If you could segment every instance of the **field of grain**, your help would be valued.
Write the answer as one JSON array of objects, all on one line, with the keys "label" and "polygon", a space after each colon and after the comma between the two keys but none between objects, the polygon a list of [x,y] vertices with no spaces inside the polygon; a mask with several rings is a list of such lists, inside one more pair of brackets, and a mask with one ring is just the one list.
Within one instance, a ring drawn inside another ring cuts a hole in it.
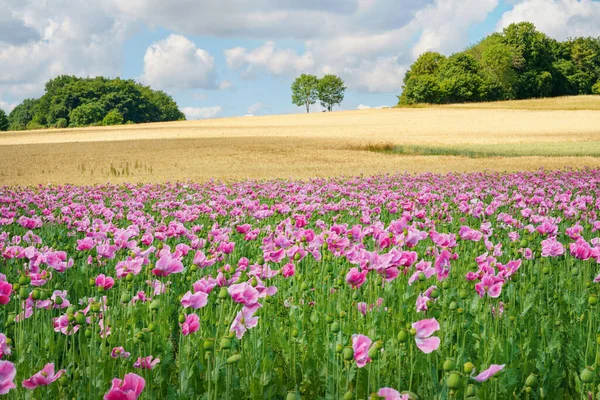
[{"label": "field of grain", "polygon": [[[109,182],[156,182],[186,180],[203,181],[213,178],[226,181],[243,179],[296,178],[403,172],[433,172],[498,170],[505,171],[567,168],[600,167],[600,111],[600,97],[591,96],[581,101],[578,110],[542,110],[540,105],[546,101],[549,109],[556,107],[556,100],[538,100],[532,110],[443,107],[349,111],[339,112],[222,119],[95,128],[0,133],[0,185],[29,185],[53,183],[91,184]],[[381,144],[443,149],[436,152],[408,152],[392,154],[367,150]],[[460,150],[484,152],[473,158]],[[565,108],[573,107],[568,99]]]}]

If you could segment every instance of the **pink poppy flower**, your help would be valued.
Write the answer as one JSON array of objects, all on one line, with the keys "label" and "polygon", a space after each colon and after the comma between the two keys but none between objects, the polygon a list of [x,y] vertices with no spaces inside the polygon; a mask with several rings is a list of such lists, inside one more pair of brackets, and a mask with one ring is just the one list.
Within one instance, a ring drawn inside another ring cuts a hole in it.
[{"label": "pink poppy flower", "polygon": [[475,285],[475,288],[480,297],[483,298],[486,293],[491,297],[496,298],[500,296],[502,288],[504,281],[500,278],[496,277],[492,275],[485,275],[480,282]]},{"label": "pink poppy flower", "polygon": [[47,363],[42,370],[38,372],[28,379],[23,381],[22,386],[30,390],[32,390],[40,386],[46,386],[50,384],[59,379],[62,374],[66,373],[66,370],[62,369],[55,374],[54,371],[54,363]]},{"label": "pink poppy flower", "polygon": [[257,303],[260,294],[257,289],[252,286],[246,282],[232,285],[228,288],[228,292],[232,298],[235,302],[243,304],[246,306],[250,306]]},{"label": "pink poppy flower", "polygon": [[432,318],[419,321],[412,324],[412,328],[416,330],[415,339],[417,347],[426,354],[430,353],[438,348],[440,344],[440,339],[437,337],[431,335],[440,328],[439,324],[435,318]]},{"label": "pink poppy flower", "polygon": [[256,303],[250,306],[244,306],[240,312],[236,316],[230,328],[230,332],[235,332],[238,339],[242,339],[243,336],[247,330],[255,327],[258,323],[259,317],[255,317],[254,314],[262,305],[260,303]]},{"label": "pink poppy flower", "polygon": [[347,274],[346,277],[346,282],[351,285],[354,289],[359,288],[364,284],[366,280],[366,276],[368,272],[367,270],[362,271],[364,272],[359,272],[358,268],[351,268]]},{"label": "pink poppy flower", "polygon": [[93,238],[89,237],[79,240],[77,240],[77,247],[76,247],[78,251],[84,251],[92,249],[94,246],[94,242]]},{"label": "pink poppy flower", "polygon": [[594,282],[596,283],[600,283],[600,274],[594,278]]},{"label": "pink poppy flower", "polygon": [[185,322],[181,324],[182,333],[185,337],[186,336],[199,330],[200,324],[198,315],[194,314],[188,314],[186,317]]},{"label": "pink poppy flower", "polygon": [[478,375],[473,378],[479,382],[483,382],[486,381],[500,371],[505,367],[505,364],[502,365],[492,364],[489,368],[483,371]]},{"label": "pink poppy flower", "polygon": [[0,361],[0,395],[6,394],[12,389],[16,388],[14,381],[16,374],[16,369],[13,363],[8,361]]},{"label": "pink poppy flower", "polygon": [[592,249],[590,245],[583,238],[579,238],[576,242],[569,245],[570,249],[570,254],[576,258],[581,260],[585,260],[589,259],[592,255]]},{"label": "pink poppy flower", "polygon": [[111,388],[108,393],[105,393],[104,400],[137,400],[145,386],[145,379],[134,373],[129,373],[125,375],[123,380],[116,378],[113,379]]},{"label": "pink poppy flower", "polygon": [[286,278],[293,276],[294,276],[295,272],[295,267],[293,263],[288,263],[283,266],[282,271],[283,276]]},{"label": "pink poppy flower", "polygon": [[435,270],[437,273],[438,280],[441,281],[447,278],[449,274],[450,266],[450,261],[453,255],[447,250],[443,250],[436,259],[434,264]]},{"label": "pink poppy flower", "polygon": [[0,358],[1,360],[4,355],[10,355],[11,353],[11,349],[10,345],[7,344],[6,337],[3,333],[0,333]]},{"label": "pink poppy flower", "polygon": [[95,283],[96,286],[100,288],[100,287],[104,289],[104,290],[108,290],[113,287],[113,286],[115,282],[113,278],[109,276],[107,276],[103,274],[99,274],[96,278]]},{"label": "pink poppy flower", "polygon": [[13,286],[9,283],[5,281],[1,281],[3,282],[0,282],[0,304],[3,305],[7,304],[10,300],[10,298],[13,288]]},{"label": "pink poppy flower", "polygon": [[364,367],[371,359],[368,355],[369,349],[373,341],[367,336],[358,334],[354,334],[352,337],[352,345],[354,352],[354,358],[357,364],[357,367],[360,368]]},{"label": "pink poppy flower", "polygon": [[178,259],[173,257],[169,254],[167,252],[163,252],[163,254],[156,263],[155,267],[152,271],[153,274],[157,276],[167,276],[174,273],[179,273],[183,271],[183,266],[182,262]]},{"label": "pink poppy flower", "polygon": [[565,250],[564,246],[553,237],[541,241],[542,249],[541,255],[544,257],[555,257],[560,256],[564,254]]},{"label": "pink poppy flower", "polygon": [[138,368],[151,370],[155,366],[159,363],[160,363],[160,359],[159,358],[153,359],[153,356],[149,355],[151,356],[143,357],[139,357],[134,364],[134,368]]},{"label": "pink poppy flower", "polygon": [[114,347],[111,352],[111,358],[115,358],[113,359],[120,358],[129,358],[131,354],[128,352],[122,347]]},{"label": "pink poppy flower", "polygon": [[459,236],[460,234],[461,239],[469,241],[476,241],[474,242],[480,241],[483,235],[482,232],[470,228],[470,227],[466,226],[462,226],[459,231]]},{"label": "pink poppy flower", "polygon": [[357,305],[357,307],[358,311],[362,313],[364,315],[366,315],[367,311],[367,303],[365,302],[359,302]]},{"label": "pink poppy flower", "polygon": [[381,388],[377,393],[378,396],[383,398],[385,400],[409,400],[409,395],[407,394],[402,394],[396,390],[395,389],[384,387],[386,388]]},{"label": "pink poppy flower", "polygon": [[204,292],[200,291],[193,294],[190,290],[181,298],[181,303],[184,308],[188,308],[190,307],[194,309],[198,309],[203,307],[207,305],[208,299],[208,294]]}]

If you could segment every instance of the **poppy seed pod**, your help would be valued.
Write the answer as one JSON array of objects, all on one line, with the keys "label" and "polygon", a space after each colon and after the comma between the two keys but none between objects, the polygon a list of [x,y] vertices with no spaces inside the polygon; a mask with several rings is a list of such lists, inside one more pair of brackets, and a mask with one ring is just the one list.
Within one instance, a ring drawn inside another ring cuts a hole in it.
[{"label": "poppy seed pod", "polygon": [[586,367],[580,374],[580,378],[583,383],[590,383],[594,381],[595,374],[591,367]]},{"label": "poppy seed pod", "polygon": [[443,370],[447,372],[454,370],[456,365],[453,359],[447,358],[443,364]]},{"label": "poppy seed pod", "polygon": [[398,341],[402,343],[407,341],[409,337],[408,332],[405,330],[403,330],[398,333]]},{"label": "poppy seed pod", "polygon": [[349,347],[345,347],[343,351],[343,357],[345,361],[350,361],[353,359],[354,355],[354,351],[351,347],[347,346]]},{"label": "poppy seed pod", "polygon": [[525,385],[531,387],[535,387],[537,384],[538,380],[536,375],[532,374],[530,374],[526,380]]},{"label": "poppy seed pod", "polygon": [[227,364],[234,364],[240,361],[242,357],[241,356],[240,354],[235,354],[226,359]]},{"label": "poppy seed pod", "polygon": [[470,362],[466,362],[463,366],[463,369],[464,373],[469,374],[474,370],[474,364]]},{"label": "poppy seed pod", "polygon": [[341,330],[340,325],[338,321],[334,321],[331,325],[331,330],[333,333],[337,333]]},{"label": "poppy seed pod", "polygon": [[454,372],[448,376],[447,381],[447,385],[449,389],[456,390],[460,389],[462,382],[461,376],[458,373]]}]

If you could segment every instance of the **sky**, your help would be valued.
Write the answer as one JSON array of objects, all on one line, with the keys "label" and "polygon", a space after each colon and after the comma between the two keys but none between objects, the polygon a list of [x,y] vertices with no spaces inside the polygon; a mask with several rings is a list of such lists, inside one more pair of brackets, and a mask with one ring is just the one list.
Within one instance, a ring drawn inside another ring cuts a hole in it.
[{"label": "sky", "polygon": [[[42,96],[46,80],[61,74],[130,78],[171,94],[188,119],[306,112],[292,104],[290,86],[295,77],[305,72],[321,76],[330,72],[343,78],[348,89],[340,109],[352,109],[395,105],[402,88],[402,80],[411,63],[422,53],[429,50],[452,54],[513,22],[532,21],[543,32],[559,40],[575,36],[600,36],[600,1],[585,0],[183,0],[0,0],[0,107],[8,112],[25,98]],[[323,110],[316,104],[312,109],[316,112]]]}]

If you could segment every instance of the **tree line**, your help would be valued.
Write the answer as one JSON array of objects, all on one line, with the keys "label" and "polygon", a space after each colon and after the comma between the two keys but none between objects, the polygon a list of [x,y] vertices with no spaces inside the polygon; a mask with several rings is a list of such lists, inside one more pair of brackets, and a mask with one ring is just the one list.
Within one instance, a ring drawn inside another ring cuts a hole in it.
[{"label": "tree line", "polygon": [[303,74],[295,79],[291,87],[292,93],[292,103],[300,107],[302,106],[306,107],[306,112],[309,113],[311,105],[315,104],[318,99],[321,104],[327,111],[331,111],[335,105],[340,105],[344,98],[346,88],[343,80],[336,75],[328,74],[319,79],[316,75]]},{"label": "tree line", "polygon": [[115,125],[127,123],[136,123],[184,120],[184,116],[171,96],[162,91],[157,91],[131,80],[124,80],[119,78],[111,79],[103,77],[84,78],[62,75],[48,81],[45,85],[45,93],[38,99],[26,99],[12,110],[8,116],[0,109],[0,130],[15,130],[53,128],[80,127],[96,125]]},{"label": "tree line", "polygon": [[532,23],[524,22],[509,25],[500,33],[495,33],[486,37],[476,44],[463,51],[447,57],[437,52],[425,52],[411,66],[404,78],[403,92],[399,97],[399,104],[434,103],[450,103],[507,100],[586,94],[600,94],[600,38],[586,37],[571,38],[563,42],[557,41],[538,31]]}]

